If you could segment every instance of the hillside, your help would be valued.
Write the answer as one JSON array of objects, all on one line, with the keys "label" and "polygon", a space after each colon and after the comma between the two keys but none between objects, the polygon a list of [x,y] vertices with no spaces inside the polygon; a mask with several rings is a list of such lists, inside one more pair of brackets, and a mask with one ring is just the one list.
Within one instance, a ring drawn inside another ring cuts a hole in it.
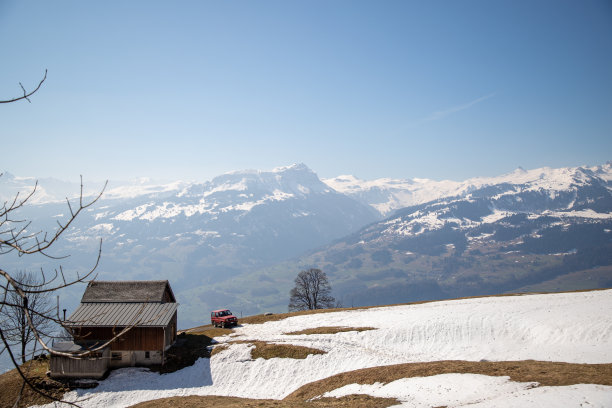
[{"label": "hillside", "polygon": [[[178,182],[161,185],[109,183],[108,190],[96,205],[78,218],[64,237],[54,247],[54,254],[70,254],[70,260],[63,263],[66,271],[87,270],[95,259],[98,242],[103,241],[103,254],[98,270],[99,278],[107,280],[126,279],[169,279],[182,303],[193,305],[195,310],[184,310],[182,324],[197,324],[200,311],[215,308],[231,300],[210,291],[212,285],[227,282],[239,288],[245,285],[235,283],[235,277],[298,256],[306,250],[324,245],[357,230],[363,226],[380,218],[374,209],[332,189],[320,180],[306,165],[298,164],[268,171],[246,170],[223,174],[209,181],[188,183]],[[57,219],[64,217],[68,209],[58,194],[57,182],[42,179],[32,204],[22,209],[19,216],[33,221],[32,228],[53,230]],[[10,175],[0,177],[0,197],[6,199],[20,191],[31,191],[34,180],[14,177]],[[35,259],[4,256],[5,267],[21,268],[25,265],[35,269],[53,263],[48,259]],[[80,295],[73,292],[62,297],[71,303],[64,305],[71,311]],[[266,290],[266,294],[281,294],[273,290]],[[257,312],[250,304],[249,312]],[[259,296],[255,286],[253,296]],[[76,186],[71,195],[79,191]]]},{"label": "hillside", "polygon": [[[591,167],[520,169],[501,176],[460,181],[438,181],[422,179],[383,179],[366,181],[350,176],[321,180],[315,172],[302,163],[266,171],[244,170],[224,174],[207,181],[156,184],[143,179],[129,183],[111,182],[101,201],[81,216],[55,248],[53,256],[71,255],[62,262],[65,272],[88,270],[94,259],[100,238],[103,243],[98,279],[169,279],[181,304],[181,328],[198,324],[202,311],[228,306],[243,314],[285,311],[295,275],[304,268],[317,267],[328,273],[336,298],[345,306],[360,306],[528,291],[558,291],[612,287],[612,163]],[[69,191],[77,192],[79,186],[43,178],[33,202],[19,215],[32,220],[35,229],[52,228],[68,211],[59,194]],[[6,198],[18,191],[26,191],[35,181],[6,174],[0,178],[0,196]],[[4,256],[4,267],[36,269],[58,267],[49,260]],[[62,308],[73,309],[80,294],[80,287],[62,294]],[[86,184],[90,192],[96,185]]]},{"label": "hillside", "polygon": [[[438,195],[456,194],[398,209],[385,219],[371,223],[353,234],[311,251],[293,261],[262,269],[260,273],[240,276],[235,280],[248,282],[250,288],[257,287],[261,293],[281,287],[290,288],[294,277],[286,273],[316,266],[328,273],[336,297],[344,306],[359,306],[530,291],[560,291],[612,287],[612,197],[610,181],[611,165],[607,164],[596,168],[581,168],[518,170],[510,174],[490,179],[476,179],[457,184],[453,188],[436,190]],[[397,200],[401,185],[415,186],[409,183],[357,183],[351,188],[327,182],[355,198],[365,200],[373,188],[379,193],[394,194]],[[263,297],[257,301],[273,310],[284,306],[276,296]],[[215,288],[231,298],[237,293],[221,282]],[[424,184],[432,188],[437,184]]]},{"label": "hillside", "polygon": [[[175,398],[190,396],[228,396],[249,399],[241,402],[264,406],[320,406],[306,402],[313,397],[332,398],[368,393],[373,400],[366,401],[352,400],[362,406],[389,406],[399,402],[412,407],[449,405],[486,407],[501,406],[582,406],[607,407],[612,401],[612,318],[609,313],[612,307],[612,290],[584,292],[489,297],[318,313],[299,313],[288,316],[267,316],[258,323],[245,323],[226,335],[219,337],[211,358],[200,359],[194,365],[173,373],[161,375],[144,369],[134,368],[116,370],[96,388],[65,394],[68,401],[80,400],[83,407],[121,407],[146,401],[170,398],[142,406],[195,406],[220,401],[212,397],[191,398],[181,402]],[[238,406],[240,400],[228,399],[226,406]],[[206,328],[197,328],[192,333],[201,333]],[[376,398],[391,398],[384,403]]]}]

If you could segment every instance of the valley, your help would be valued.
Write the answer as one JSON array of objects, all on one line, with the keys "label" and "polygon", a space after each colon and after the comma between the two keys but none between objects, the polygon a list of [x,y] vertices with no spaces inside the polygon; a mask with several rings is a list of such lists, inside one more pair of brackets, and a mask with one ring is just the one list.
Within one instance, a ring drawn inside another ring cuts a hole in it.
[{"label": "valley", "polygon": [[[364,181],[348,175],[322,180],[303,163],[264,171],[251,170],[228,173],[206,182],[175,182],[158,185],[144,179],[122,184],[111,181],[100,202],[77,220],[56,250],[58,255],[71,255],[61,265],[68,271],[84,270],[91,266],[100,240],[103,248],[97,279],[169,279],[181,304],[181,328],[197,324],[201,311],[227,306],[244,315],[286,309],[289,290],[298,271],[311,267],[323,269],[329,276],[335,298],[344,306],[362,306],[527,291],[560,291],[612,287],[612,163],[591,167],[521,170],[497,177],[471,179],[461,182],[418,179]],[[23,208],[23,217],[33,220],[33,228],[51,229],[67,210],[60,194],[79,192],[76,186],[42,179],[31,205]],[[5,200],[17,191],[28,191],[34,180],[7,175],[0,177],[0,194]],[[24,265],[33,268],[49,265],[50,259],[13,259],[5,256],[7,265]],[[75,305],[79,290],[62,295],[62,304],[70,310]],[[94,182],[85,191],[96,191]]]}]

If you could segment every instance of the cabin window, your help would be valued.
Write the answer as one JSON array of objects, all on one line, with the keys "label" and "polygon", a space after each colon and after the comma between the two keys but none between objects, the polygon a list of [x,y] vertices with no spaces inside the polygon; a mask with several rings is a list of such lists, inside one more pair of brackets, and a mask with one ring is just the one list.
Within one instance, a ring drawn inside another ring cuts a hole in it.
[{"label": "cabin window", "polygon": [[145,351],[145,359],[150,359],[150,353],[149,351]]},{"label": "cabin window", "polygon": [[122,360],[122,354],[119,352],[113,352],[111,356],[111,360]]}]

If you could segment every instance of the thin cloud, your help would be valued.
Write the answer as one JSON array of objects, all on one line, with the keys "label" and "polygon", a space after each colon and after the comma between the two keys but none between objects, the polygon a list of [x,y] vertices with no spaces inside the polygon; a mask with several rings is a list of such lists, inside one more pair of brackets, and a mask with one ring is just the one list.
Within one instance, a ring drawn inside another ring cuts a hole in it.
[{"label": "thin cloud", "polygon": [[443,111],[439,111],[435,112],[428,116],[423,119],[425,121],[432,121],[441,119],[447,116],[455,113],[461,111],[468,109],[475,105],[488,99],[494,96],[496,93],[491,93],[493,94],[486,95],[464,104],[452,107]]}]

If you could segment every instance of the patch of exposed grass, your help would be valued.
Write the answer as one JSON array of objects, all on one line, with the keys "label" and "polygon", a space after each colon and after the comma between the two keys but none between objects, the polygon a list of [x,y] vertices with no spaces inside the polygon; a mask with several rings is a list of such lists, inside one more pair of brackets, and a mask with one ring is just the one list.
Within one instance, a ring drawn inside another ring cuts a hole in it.
[{"label": "patch of exposed grass", "polygon": [[217,328],[209,324],[210,325],[206,325],[200,326],[182,331],[187,334],[195,334],[199,335],[203,334],[211,338],[230,334],[234,331],[231,329]]},{"label": "patch of exposed grass", "polygon": [[359,332],[373,330],[377,329],[373,327],[348,327],[330,326],[327,327],[320,327],[291,332],[285,333],[283,334],[290,335],[302,335],[325,334],[334,334],[344,332],[351,332],[355,331]]},{"label": "patch of exposed grass", "polygon": [[304,359],[309,355],[324,354],[327,353],[321,350],[307,347],[288,344],[278,344],[259,341],[239,340],[225,343],[215,347],[214,348],[211,354],[214,355],[228,348],[232,344],[249,344],[255,346],[251,351],[251,356],[253,359],[264,358],[262,359],[281,358]]},{"label": "patch of exposed grass", "polygon": [[[65,393],[70,390],[65,384],[52,380],[45,375],[49,368],[47,358],[25,362],[21,367],[29,380],[34,384],[43,392],[57,399],[61,399]],[[23,381],[16,369],[14,369],[0,375],[0,408],[6,408],[13,407],[19,393],[22,387]],[[18,407],[27,407],[33,405],[47,404],[54,400],[45,397],[33,391],[26,385],[18,405]]]},{"label": "patch of exposed grass", "polygon": [[212,350],[211,355],[212,356],[217,354],[223,351],[230,347],[229,346],[228,344],[221,344],[219,345],[215,345]]},{"label": "patch of exposed grass", "polygon": [[326,407],[335,408],[384,408],[399,404],[398,400],[391,398],[378,398],[365,395],[351,395],[340,398],[325,398],[314,401],[294,401],[272,400],[249,399],[233,397],[205,396],[174,397],[144,402],[131,407],[136,408],[205,408],[209,407],[230,408],[303,408],[322,408]]},{"label": "patch of exposed grass", "polygon": [[527,360],[521,361],[487,362],[455,361],[441,361],[421,363],[412,363],[368,368],[338,374],[322,380],[307,384],[290,394],[285,400],[304,401],[349,384],[355,383],[360,384],[389,383],[403,378],[424,377],[452,373],[466,373],[493,376],[509,376],[512,381],[519,382],[537,382],[544,386],[561,386],[577,384],[591,384],[612,385],[612,364],[578,364]]},{"label": "patch of exposed grass", "polygon": [[325,352],[321,350],[307,347],[287,344],[276,344],[259,341],[250,343],[255,345],[255,348],[251,351],[252,359],[263,358],[263,359],[280,358],[305,359],[308,355],[325,354]]}]

